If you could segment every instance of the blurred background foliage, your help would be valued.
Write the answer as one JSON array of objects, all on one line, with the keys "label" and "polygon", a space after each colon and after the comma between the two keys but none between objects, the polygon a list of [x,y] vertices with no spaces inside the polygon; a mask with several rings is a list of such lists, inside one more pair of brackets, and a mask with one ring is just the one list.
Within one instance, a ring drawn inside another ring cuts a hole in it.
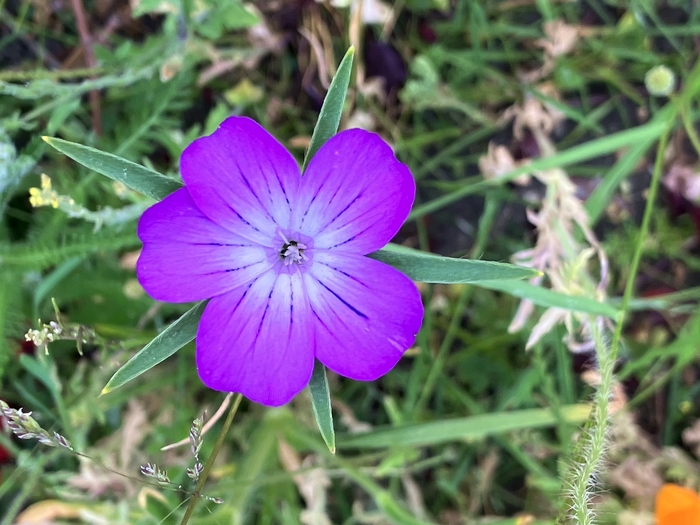
[{"label": "blurred background foliage", "polygon": [[[65,435],[79,455],[0,434],[0,523],[179,524],[193,486],[185,473],[193,459],[188,446],[162,452],[160,448],[187,437],[192,421],[206,409],[210,417],[225,399],[202,386],[193,367],[193,344],[133,382],[100,397],[100,391],[119,366],[191,305],[156,304],[139,287],[133,271],[139,247],[134,224],[151,201],[82,167],[49,147],[40,137],[55,136],[110,152],[177,178],[179,156],[185,146],[232,114],[247,114],[263,124],[301,160],[331,77],[349,44],[357,46],[356,69],[342,127],[362,127],[382,134],[419,183],[416,205],[397,242],[444,255],[508,262],[515,255],[540,268],[523,250],[535,248],[546,259],[568,239],[573,249],[559,269],[548,264],[542,285],[568,295],[603,300],[617,308],[629,274],[661,129],[671,129],[662,164],[663,186],[651,222],[623,336],[606,466],[597,476],[606,488],[594,499],[602,523],[653,524],[653,498],[664,481],[700,487],[699,356],[700,186],[697,91],[692,75],[700,44],[700,7],[685,0],[402,0],[392,4],[369,0],[265,0],[0,0],[0,399],[32,412],[43,428]],[[518,293],[463,285],[421,285],[428,314],[416,345],[389,375],[371,384],[330,377],[339,441],[339,454],[331,456],[318,436],[306,392],[285,408],[269,410],[244,401],[204,493],[223,502],[200,501],[191,524],[254,523],[554,523],[566,457],[598,380],[592,349],[574,340],[586,323],[579,317],[543,325],[541,307],[523,310]],[[65,332],[47,347],[24,340],[27,331],[43,327],[40,321],[59,321]],[[675,74],[662,97],[645,76],[658,65]],[[139,466],[151,462],[168,471],[169,485],[140,475]],[[550,246],[531,218],[549,209]],[[564,213],[581,208],[588,223],[566,222]],[[220,421],[205,437],[201,455],[210,453]],[[522,166],[554,157],[538,174]]]}]

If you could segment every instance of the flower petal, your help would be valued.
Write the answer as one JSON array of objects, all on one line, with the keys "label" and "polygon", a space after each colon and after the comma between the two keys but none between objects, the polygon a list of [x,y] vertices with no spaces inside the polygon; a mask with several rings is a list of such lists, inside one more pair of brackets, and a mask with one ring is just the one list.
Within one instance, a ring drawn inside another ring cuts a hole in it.
[{"label": "flower petal", "polygon": [[211,135],[196,140],[185,149],[181,158],[181,171],[182,177],[194,201],[203,213],[211,219],[224,227],[267,246],[276,233],[276,228],[289,228],[291,213],[291,204],[300,180],[299,167],[290,153],[271,135],[252,119],[241,117],[230,117]]},{"label": "flower petal", "polygon": [[700,497],[698,493],[688,488],[673,484],[664,484],[656,495],[655,508],[655,516],[657,525],[696,525],[700,524]]},{"label": "flower petal", "polygon": [[188,193],[183,187],[145,211],[138,223],[138,235],[144,244],[136,269],[139,281],[148,294],[158,300],[173,302],[185,302],[206,299],[243,285],[271,267],[266,249],[239,236],[213,222],[197,208]]},{"label": "flower petal", "polygon": [[415,197],[415,182],[408,168],[396,159],[390,147],[376,134],[357,129],[353,129],[339,133],[325,143],[313,158],[302,180],[294,207],[292,230],[299,231],[314,238],[314,248],[349,250],[363,255],[379,249],[387,244],[396,234],[408,215]]},{"label": "flower petal", "polygon": [[303,274],[312,313],[316,321],[316,357],[330,369],[348,378],[366,381],[373,380],[385,374],[394,367],[404,353],[414,342],[421,325],[423,308],[419,292],[410,279],[392,267],[366,257],[329,251],[317,251],[311,269]]},{"label": "flower petal", "polygon": [[314,364],[314,340],[308,305],[299,273],[288,274],[269,271],[248,285],[212,299],[207,305],[199,325],[196,342],[196,359],[199,375],[205,385],[212,389],[229,392],[239,392],[253,401],[270,406],[277,406],[287,403],[308,384]]}]

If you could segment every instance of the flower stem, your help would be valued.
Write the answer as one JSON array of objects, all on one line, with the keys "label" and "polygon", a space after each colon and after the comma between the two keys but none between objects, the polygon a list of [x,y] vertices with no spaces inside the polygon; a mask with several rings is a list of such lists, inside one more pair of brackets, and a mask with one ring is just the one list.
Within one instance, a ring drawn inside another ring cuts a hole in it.
[{"label": "flower stem", "polygon": [[623,322],[627,312],[634,288],[635,279],[641,259],[644,245],[648,234],[655,201],[660,183],[665,151],[673,121],[671,121],[662,135],[658,145],[654,169],[648,193],[646,205],[640,229],[639,234],[622,299],[621,307],[611,345],[610,352],[612,359],[617,359],[624,322]]},{"label": "flower stem", "polygon": [[235,415],[242,399],[242,394],[236,394],[236,396],[225,421],[222,429],[218,437],[211,454],[199,478],[197,485],[180,524],[185,525],[187,524],[194,510],[197,500],[200,499],[203,487],[214,464],[215,460],[233,421]]},{"label": "flower stem", "polygon": [[591,416],[589,420],[591,424],[585,426],[579,439],[578,456],[574,458],[572,470],[575,475],[572,481],[570,491],[570,502],[574,518],[574,522],[583,525],[593,525],[595,517],[589,505],[592,496],[595,490],[599,472],[607,446],[606,441],[609,419],[609,404],[612,397],[614,382],[614,372],[615,360],[604,340],[602,323],[598,323],[592,318],[591,323],[591,330],[595,345],[600,381],[594,399]]},{"label": "flower stem", "polygon": [[564,481],[565,501],[555,524],[573,523],[579,525],[592,525],[595,516],[589,505],[591,496],[598,480],[599,469],[604,457],[609,417],[608,411],[614,383],[614,367],[619,351],[624,321],[634,288],[635,277],[640,263],[645,239],[648,234],[663,167],[663,154],[666,148],[673,120],[669,120],[667,127],[660,139],[657,150],[656,159],[643,219],[640,228],[639,235],[623,296],[622,302],[613,337],[609,347],[605,344],[603,329],[595,320],[591,320],[592,334],[594,339],[600,377],[600,383],[596,392],[591,413],[574,448],[569,469]]}]

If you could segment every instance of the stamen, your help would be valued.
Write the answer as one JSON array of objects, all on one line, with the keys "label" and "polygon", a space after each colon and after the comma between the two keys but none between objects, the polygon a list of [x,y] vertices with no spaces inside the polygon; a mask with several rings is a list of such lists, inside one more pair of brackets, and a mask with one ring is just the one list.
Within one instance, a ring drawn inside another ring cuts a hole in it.
[{"label": "stamen", "polygon": [[[280,254],[284,260],[284,265],[288,266],[292,264],[300,264],[308,260],[308,259],[304,252],[307,248],[305,244],[295,241],[286,241],[280,252]],[[283,234],[280,233],[284,238]]]},{"label": "stamen", "polygon": [[286,246],[287,245],[291,243],[290,242],[286,237],[282,231],[278,229],[277,231],[284,242]]}]

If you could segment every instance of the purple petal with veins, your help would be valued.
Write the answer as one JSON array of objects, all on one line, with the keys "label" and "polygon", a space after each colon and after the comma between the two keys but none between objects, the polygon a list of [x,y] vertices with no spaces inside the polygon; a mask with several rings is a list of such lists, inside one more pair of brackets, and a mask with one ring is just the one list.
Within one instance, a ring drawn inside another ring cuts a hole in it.
[{"label": "purple petal with veins", "polygon": [[253,120],[231,116],[211,135],[194,141],[182,154],[181,171],[185,186],[147,210],[139,221],[138,233],[144,245],[136,270],[145,291],[158,300],[180,302],[209,299],[196,334],[196,367],[204,384],[219,391],[238,392],[255,401],[272,407],[287,403],[308,384],[315,358],[339,374],[357,380],[374,380],[390,371],[414,342],[423,314],[421,298],[414,284],[402,272],[364,256],[385,246],[398,231],[408,215],[415,196],[415,183],[407,167],[398,161],[388,145],[378,135],[361,130],[344,131],[331,138],[316,154],[303,177],[288,151]]}]

